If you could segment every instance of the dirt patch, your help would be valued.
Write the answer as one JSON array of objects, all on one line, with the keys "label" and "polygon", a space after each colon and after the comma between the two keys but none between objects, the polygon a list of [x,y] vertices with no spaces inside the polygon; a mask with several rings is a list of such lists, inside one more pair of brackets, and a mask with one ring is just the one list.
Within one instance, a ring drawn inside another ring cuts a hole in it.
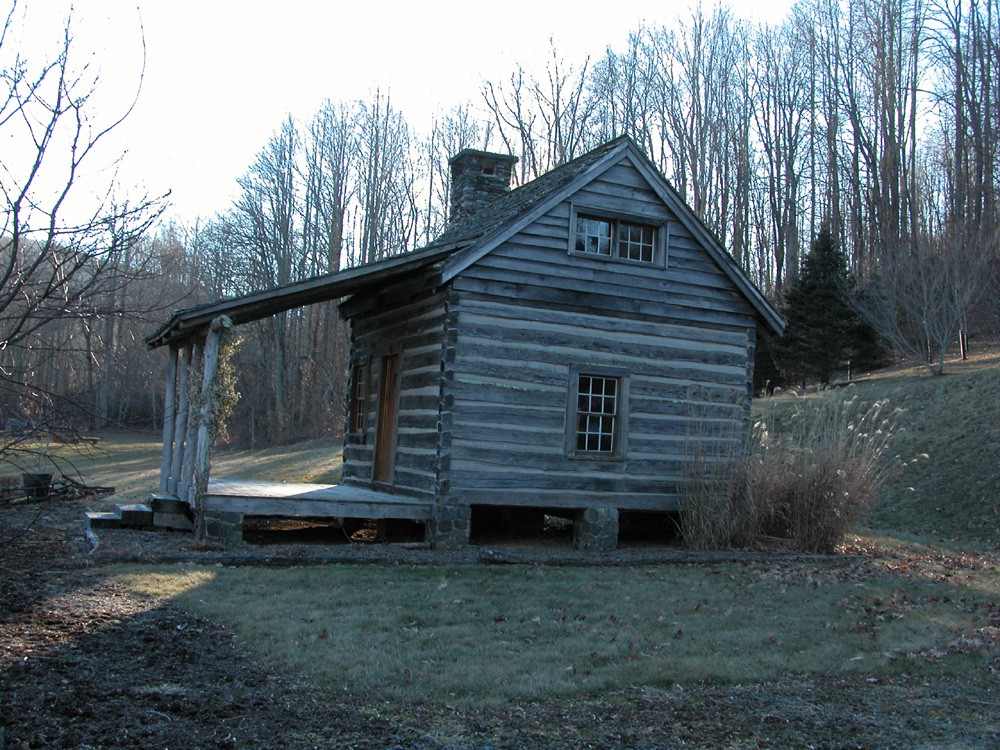
[{"label": "dirt patch", "polygon": [[[106,575],[102,561],[132,556],[153,560],[179,554],[209,562],[233,551],[199,549],[181,534],[132,535],[130,545],[111,546],[112,533],[105,535],[96,555],[84,532],[81,508],[69,504],[51,503],[0,507],[0,724],[5,748],[107,748],[132,747],[209,748],[457,748],[884,747],[995,747],[1000,745],[1000,700],[995,673],[970,682],[941,675],[884,679],[796,678],[749,686],[702,685],[628,689],[581,699],[472,709],[433,704],[401,706],[323,686],[308,685],[266,669],[241,652],[226,629],[167,604],[122,588]],[[358,562],[412,556],[423,562],[483,559],[484,548],[462,551],[463,557],[434,557],[431,551],[399,545],[338,545]],[[313,545],[239,549],[244,558],[291,560],[320,556]],[[542,554],[519,546],[494,551],[498,563]],[[620,564],[642,563],[653,553],[626,549],[612,558]],[[555,549],[556,561],[572,560],[571,551]]]}]

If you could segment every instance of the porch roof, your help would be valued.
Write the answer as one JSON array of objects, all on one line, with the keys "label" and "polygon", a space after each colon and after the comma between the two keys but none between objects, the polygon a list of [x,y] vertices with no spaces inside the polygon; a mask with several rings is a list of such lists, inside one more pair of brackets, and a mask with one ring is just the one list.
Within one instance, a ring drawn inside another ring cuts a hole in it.
[{"label": "porch roof", "polygon": [[299,281],[287,285],[207,304],[200,305],[174,311],[169,320],[144,340],[150,349],[181,342],[202,334],[216,317],[225,315],[236,325],[265,318],[302,306],[341,298],[430,267],[446,258],[459,248],[454,244],[429,247],[412,253],[390,257],[373,263]]}]

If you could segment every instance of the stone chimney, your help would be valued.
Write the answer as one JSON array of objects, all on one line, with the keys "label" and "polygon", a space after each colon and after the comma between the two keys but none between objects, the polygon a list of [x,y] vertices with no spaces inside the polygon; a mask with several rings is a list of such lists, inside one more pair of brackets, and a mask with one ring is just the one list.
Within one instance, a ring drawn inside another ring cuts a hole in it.
[{"label": "stone chimney", "polygon": [[509,191],[512,169],[519,159],[510,155],[485,152],[472,149],[464,149],[449,160],[451,171],[451,194],[449,222],[453,224],[473,214],[501,195]]}]

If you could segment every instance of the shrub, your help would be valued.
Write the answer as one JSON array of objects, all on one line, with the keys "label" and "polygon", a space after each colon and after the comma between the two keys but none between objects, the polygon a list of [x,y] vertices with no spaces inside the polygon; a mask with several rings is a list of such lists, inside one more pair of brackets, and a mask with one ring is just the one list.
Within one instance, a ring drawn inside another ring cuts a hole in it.
[{"label": "shrub", "polygon": [[739,441],[718,441],[714,456],[702,451],[693,458],[682,501],[681,524],[685,542],[695,548],[754,548],[779,545],[789,549],[806,552],[833,552],[850,530],[866,516],[886,478],[890,467],[888,448],[895,421],[895,412],[890,412],[886,401],[867,405],[833,392],[826,392],[812,399],[801,399],[786,415],[773,408],[753,425],[748,447],[743,448]]}]

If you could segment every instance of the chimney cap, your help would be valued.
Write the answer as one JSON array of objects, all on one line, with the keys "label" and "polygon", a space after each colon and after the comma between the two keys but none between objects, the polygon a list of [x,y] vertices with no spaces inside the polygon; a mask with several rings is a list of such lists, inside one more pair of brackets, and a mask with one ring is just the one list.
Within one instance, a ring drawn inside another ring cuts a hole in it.
[{"label": "chimney cap", "polygon": [[512,165],[519,161],[518,157],[508,154],[493,153],[470,148],[465,148],[450,158],[448,163],[451,165],[458,161],[473,157],[499,162],[508,162]]}]

